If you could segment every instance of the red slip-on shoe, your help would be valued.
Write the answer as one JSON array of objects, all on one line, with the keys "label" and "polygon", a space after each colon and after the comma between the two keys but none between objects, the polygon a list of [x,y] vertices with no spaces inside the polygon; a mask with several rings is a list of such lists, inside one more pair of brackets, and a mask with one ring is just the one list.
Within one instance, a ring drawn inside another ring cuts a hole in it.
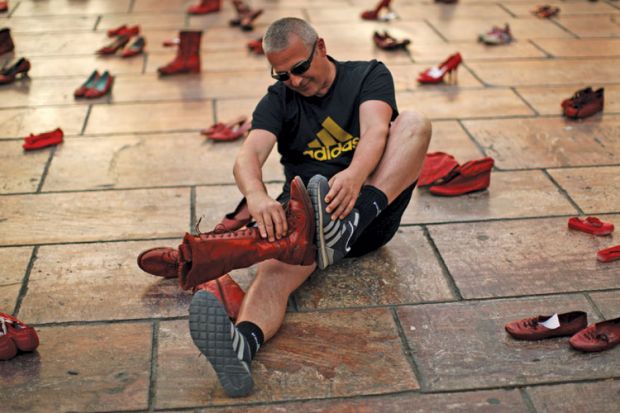
[{"label": "red slip-on shoe", "polygon": [[597,352],[607,350],[616,346],[620,341],[620,318],[617,318],[593,324],[575,334],[574,336],[570,338],[569,343],[575,349],[585,352]]},{"label": "red slip-on shoe", "polygon": [[217,229],[221,228],[226,231],[235,231],[244,227],[249,224],[252,219],[248,209],[247,202],[244,197],[239,203],[233,212],[227,213],[223,219],[216,226]]},{"label": "red slip-on shoe", "polygon": [[556,337],[570,336],[581,330],[587,326],[587,314],[582,311],[575,311],[557,315],[560,326],[554,329],[550,329],[541,324],[550,319],[555,315],[547,316],[540,315],[536,317],[528,318],[511,322],[505,325],[505,329],[513,338],[521,340],[537,340]]},{"label": "red slip-on shoe", "polygon": [[146,39],[142,36],[138,36],[134,42],[129,46],[122,51],[121,57],[124,58],[132,57],[137,55],[143,53],[146,43]]},{"label": "red slip-on shoe", "polygon": [[127,25],[121,25],[121,26],[111,29],[110,28],[107,32],[107,36],[111,38],[117,36],[121,34],[127,30]]},{"label": "red slip-on shoe", "polygon": [[17,355],[17,348],[14,341],[9,337],[7,323],[4,318],[0,317],[0,360],[7,360],[11,359]]},{"label": "red slip-on shoe", "polygon": [[233,141],[243,137],[247,134],[251,127],[251,122],[247,121],[246,122],[238,124],[232,127],[226,127],[207,135],[207,138],[216,141]]},{"label": "red slip-on shoe", "polygon": [[39,344],[39,339],[35,329],[25,324],[16,318],[4,313],[0,313],[0,319],[4,319],[3,323],[6,327],[8,336],[14,341],[15,345],[19,351],[30,352],[35,350]]},{"label": "red slip-on shoe", "polygon": [[459,164],[452,155],[441,152],[437,152],[433,153],[430,153],[426,155],[421,171],[418,178],[418,186],[425,186],[439,183],[440,181],[445,180],[459,167]]},{"label": "red slip-on shoe", "polygon": [[563,108],[564,114],[567,118],[580,119],[585,118],[593,115],[603,110],[604,104],[604,88],[600,88],[597,90],[584,96],[580,99],[572,102],[572,104]]},{"label": "red slip-on shoe", "polygon": [[434,84],[443,82],[446,75],[448,75],[449,80],[452,80],[452,73],[454,73],[454,81],[456,81],[456,76],[458,67],[463,59],[459,52],[450,56],[438,66],[429,68],[419,74],[417,81],[422,84]]},{"label": "red slip-on shoe", "polygon": [[100,75],[97,69],[91,73],[91,74],[87,80],[79,87],[74,91],[74,97],[77,98],[83,98],[87,90],[93,87],[94,87],[95,83],[99,77]]},{"label": "red slip-on shoe", "polygon": [[114,80],[114,76],[113,76],[106,70],[96,81],[93,87],[87,89],[83,97],[92,99],[101,97],[107,94],[111,91]]},{"label": "red slip-on shoe", "polygon": [[601,250],[597,252],[597,260],[604,263],[611,262],[618,260],[620,260],[620,245],[616,246]]},{"label": "red slip-on shoe", "polygon": [[130,37],[126,35],[118,35],[114,41],[96,51],[96,54],[101,55],[108,55],[115,54],[119,50],[126,46],[130,39]]},{"label": "red slip-on shoe", "polygon": [[494,164],[493,158],[487,157],[482,159],[468,162],[464,164],[455,170],[454,177],[440,185],[432,186],[429,189],[432,194],[442,196],[457,196],[486,189],[490,184],[490,177],[492,168]]},{"label": "red slip-on shoe", "polygon": [[568,221],[568,227],[572,229],[577,230],[599,236],[611,234],[614,230],[614,225],[611,223],[604,222],[599,219],[595,217],[588,217],[583,220],[577,217],[571,217]]},{"label": "red slip-on shoe", "polygon": [[229,318],[233,321],[237,319],[242,302],[245,296],[245,293],[234,279],[228,274],[226,274],[218,278],[198,285],[193,290],[194,293],[200,290],[210,291],[220,302],[225,308]]},{"label": "red slip-on shoe", "polygon": [[27,151],[32,150],[41,149],[50,146],[56,145],[62,143],[64,134],[61,128],[57,128],[56,130],[36,135],[29,135],[28,137],[24,138],[23,149]]}]

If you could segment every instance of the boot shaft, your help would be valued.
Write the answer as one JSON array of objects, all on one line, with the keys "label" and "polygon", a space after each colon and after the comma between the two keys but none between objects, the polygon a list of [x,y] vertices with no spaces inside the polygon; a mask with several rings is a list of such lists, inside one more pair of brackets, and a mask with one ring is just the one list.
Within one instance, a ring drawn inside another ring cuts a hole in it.
[{"label": "boot shaft", "polygon": [[194,56],[200,56],[200,47],[201,41],[202,31],[181,31],[179,37],[180,41],[178,51],[178,56],[183,56],[184,58],[188,58]]},{"label": "boot shaft", "polygon": [[14,44],[11,37],[9,28],[4,28],[0,30],[0,54],[6,53],[11,51],[14,50]]}]

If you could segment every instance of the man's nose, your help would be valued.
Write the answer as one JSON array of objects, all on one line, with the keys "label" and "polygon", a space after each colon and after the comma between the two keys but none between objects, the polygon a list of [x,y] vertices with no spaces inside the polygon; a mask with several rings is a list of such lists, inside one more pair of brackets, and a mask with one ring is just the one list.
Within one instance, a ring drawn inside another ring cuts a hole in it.
[{"label": "man's nose", "polygon": [[290,74],[290,81],[292,86],[297,88],[298,87],[301,85],[303,79],[301,76],[297,76],[292,74]]}]

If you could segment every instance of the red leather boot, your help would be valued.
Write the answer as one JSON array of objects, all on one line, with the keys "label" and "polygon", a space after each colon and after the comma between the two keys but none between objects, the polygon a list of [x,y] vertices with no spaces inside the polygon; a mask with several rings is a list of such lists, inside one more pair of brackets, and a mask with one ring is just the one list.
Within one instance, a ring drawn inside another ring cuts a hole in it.
[{"label": "red leather boot", "polygon": [[245,293],[233,278],[228,273],[218,278],[199,285],[194,288],[194,292],[201,290],[209,291],[222,303],[229,317],[232,321],[236,320],[238,316],[242,302],[245,296]]},{"label": "red leather boot", "polygon": [[187,13],[190,14],[199,15],[211,13],[219,11],[221,7],[221,0],[201,0],[198,4],[190,6],[187,10]]},{"label": "red leather boot", "polygon": [[166,65],[159,68],[158,69],[159,74],[163,76],[184,73],[200,73],[200,44],[202,31],[182,31],[180,34],[180,40],[176,58],[171,62]]},{"label": "red leather boot", "polygon": [[227,273],[233,269],[244,268],[268,259],[275,259],[292,265],[311,265],[316,259],[316,249],[313,243],[314,231],[314,214],[311,202],[301,178],[297,177],[291,182],[290,193],[290,199],[286,212],[288,227],[288,234],[282,238],[271,242],[261,237],[258,228],[243,229],[232,232],[214,232],[195,235],[186,234],[182,243],[179,247],[179,282],[182,288],[188,289]]},{"label": "red leather boot", "polygon": [[0,55],[14,50],[14,44],[11,37],[9,28],[4,28],[0,30]]}]

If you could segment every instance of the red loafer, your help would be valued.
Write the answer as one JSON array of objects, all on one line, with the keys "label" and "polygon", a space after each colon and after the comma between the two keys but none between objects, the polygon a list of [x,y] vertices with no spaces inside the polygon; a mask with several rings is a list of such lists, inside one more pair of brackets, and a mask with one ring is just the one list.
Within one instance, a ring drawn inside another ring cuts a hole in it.
[{"label": "red loafer", "polygon": [[587,326],[587,314],[582,311],[575,311],[557,315],[559,323],[559,327],[552,329],[548,328],[541,324],[552,318],[554,316],[544,316],[540,315],[536,317],[519,320],[511,322],[505,325],[505,329],[513,338],[521,340],[537,340],[556,337],[570,336],[583,329]]},{"label": "red loafer", "polygon": [[468,162],[457,168],[453,173],[453,177],[441,185],[431,186],[429,189],[432,194],[442,196],[457,196],[486,189],[490,184],[490,177],[492,168],[494,164],[493,158],[487,157],[482,159]]},{"label": "red loafer", "polygon": [[588,217],[583,220],[577,217],[573,217],[568,220],[568,227],[572,229],[577,230],[595,235],[606,235],[611,234],[614,230],[614,225],[611,223],[604,222],[599,219],[595,217]]},{"label": "red loafer", "polygon": [[44,148],[50,146],[56,145],[63,142],[63,138],[64,134],[61,128],[58,128],[53,131],[43,133],[36,135],[30,134],[29,136],[24,138],[24,142],[22,146],[25,151],[34,150]]},{"label": "red loafer", "polygon": [[210,291],[222,304],[226,310],[229,318],[233,321],[237,319],[241,305],[245,295],[244,292],[238,284],[228,273],[218,278],[198,285],[193,290],[194,293],[200,290]]},{"label": "red loafer", "polygon": [[597,260],[604,263],[611,262],[618,260],[620,260],[620,245],[616,246],[601,250],[597,252]]},{"label": "red loafer", "polygon": [[423,186],[437,184],[444,180],[447,180],[459,166],[459,164],[452,155],[441,152],[437,152],[433,153],[430,153],[426,155],[421,171],[418,178],[418,186]]},{"label": "red loafer", "polygon": [[597,352],[607,350],[616,346],[620,341],[620,318],[615,318],[617,319],[608,320],[591,325],[575,334],[569,341],[570,345],[576,349],[585,352]]}]

